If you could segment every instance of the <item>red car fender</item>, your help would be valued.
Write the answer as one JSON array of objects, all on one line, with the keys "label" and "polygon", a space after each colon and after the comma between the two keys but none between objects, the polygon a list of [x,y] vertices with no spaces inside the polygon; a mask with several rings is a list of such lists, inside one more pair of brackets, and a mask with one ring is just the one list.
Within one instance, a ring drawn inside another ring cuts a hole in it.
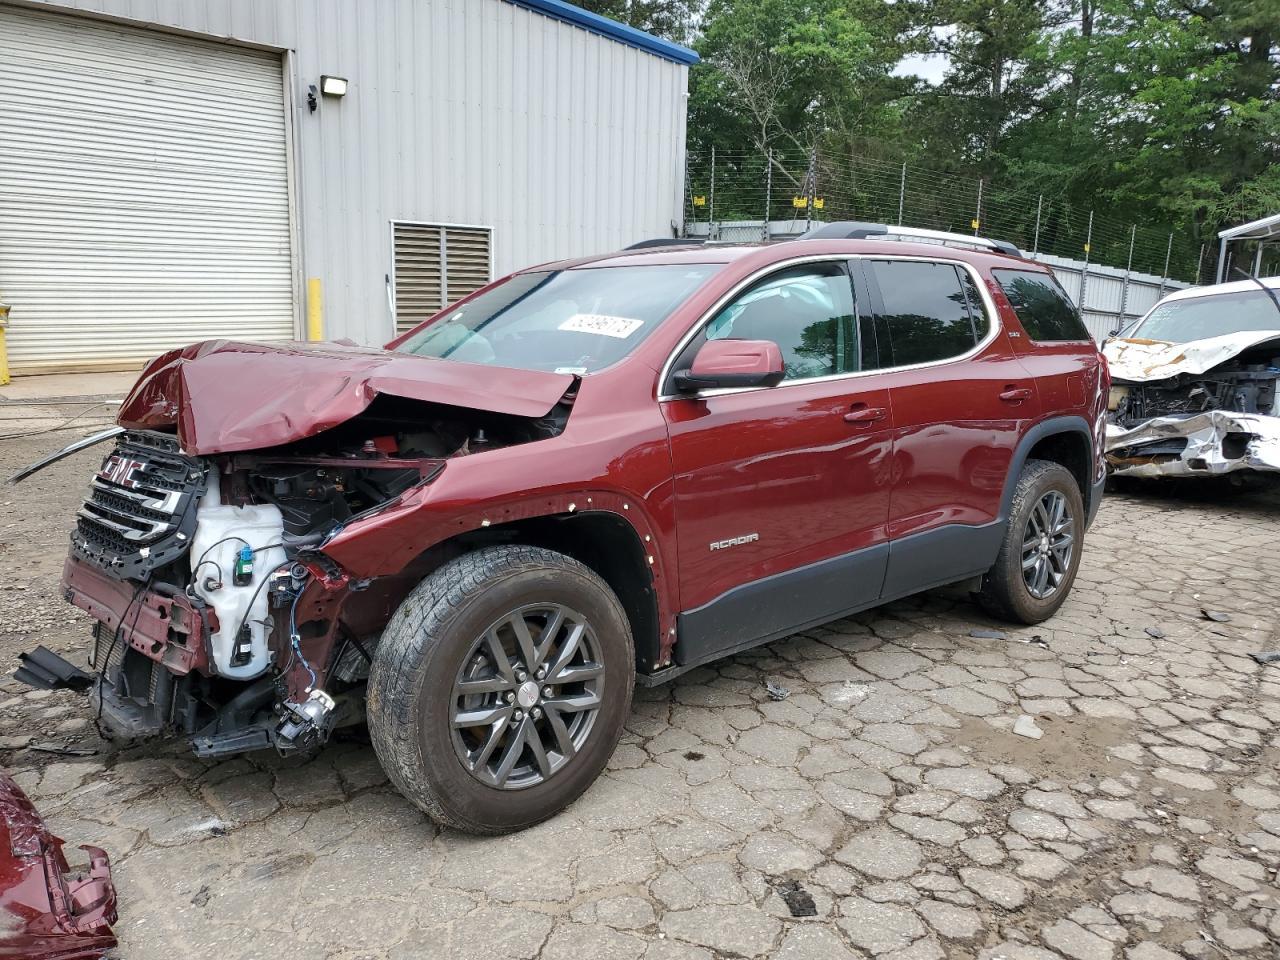
[{"label": "red car fender", "polygon": [[50,833],[33,804],[9,775],[0,772],[0,917],[6,925],[0,944],[0,957],[4,960],[95,960],[118,944],[110,928],[117,918],[116,901],[107,854],[97,847],[81,846],[89,857],[89,871],[74,875],[62,851],[63,841]]},{"label": "red car fender", "polygon": [[[343,530],[321,549],[355,578],[368,578],[396,574],[421,552],[455,536],[521,520],[571,516],[575,514],[604,513],[617,517],[629,526],[642,546],[653,580],[661,640],[661,660],[666,660],[674,643],[678,601],[677,562],[674,536],[661,536],[662,525],[650,515],[650,505],[642,499],[607,490],[582,490],[570,492],[531,491],[525,498],[473,504],[436,511],[425,505],[428,488],[422,488],[413,495],[406,495],[399,503]],[[427,531],[413,523],[414,534],[409,534],[406,518],[420,510],[419,519],[428,523]],[[415,534],[427,532],[425,539]]]}]

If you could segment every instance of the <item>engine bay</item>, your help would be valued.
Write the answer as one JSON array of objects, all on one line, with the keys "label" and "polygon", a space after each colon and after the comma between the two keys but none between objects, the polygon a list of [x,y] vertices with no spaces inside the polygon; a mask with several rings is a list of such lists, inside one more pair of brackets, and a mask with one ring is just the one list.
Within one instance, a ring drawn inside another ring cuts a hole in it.
[{"label": "engine bay", "polygon": [[1182,373],[1170,378],[1142,383],[1113,383],[1111,398],[1111,421],[1122,427],[1132,427],[1156,417],[1187,415],[1219,410],[1245,414],[1276,415],[1277,388],[1280,384],[1280,353],[1273,342],[1248,351],[1202,374]]},{"label": "engine bay", "polygon": [[424,403],[385,395],[378,397],[362,415],[310,438],[279,448],[213,457],[226,477],[226,502],[238,505],[269,503],[281,509],[287,546],[302,548],[319,544],[343,526],[390,503],[410,488],[432,479],[449,459],[557,436],[565,427],[573,400],[572,391],[543,418],[531,418]]},{"label": "engine bay", "polygon": [[[1111,472],[1117,475],[1154,478],[1214,476],[1242,472],[1280,472],[1280,405],[1276,404],[1280,386],[1280,341],[1268,338],[1201,372],[1194,369],[1136,382],[1117,375],[1110,391],[1106,455]],[[1191,348],[1185,348],[1184,356],[1165,361],[1171,368],[1180,365]],[[1179,345],[1168,344],[1165,353],[1176,354]]]},{"label": "engine bay", "polygon": [[410,491],[430,484],[453,459],[554,437],[564,431],[576,393],[571,388],[544,417],[527,417],[379,394],[359,415],[299,440],[265,449],[192,456],[183,451],[174,431],[131,429],[120,433],[95,477],[79,517],[63,579],[66,598],[95,616],[92,697],[105,731],[131,740],[171,732],[186,736],[199,756],[214,756],[272,747],[284,753],[317,749],[335,729],[363,718],[363,688],[382,627],[420,574],[356,581],[323,553],[324,544],[346,527],[384,510]]}]

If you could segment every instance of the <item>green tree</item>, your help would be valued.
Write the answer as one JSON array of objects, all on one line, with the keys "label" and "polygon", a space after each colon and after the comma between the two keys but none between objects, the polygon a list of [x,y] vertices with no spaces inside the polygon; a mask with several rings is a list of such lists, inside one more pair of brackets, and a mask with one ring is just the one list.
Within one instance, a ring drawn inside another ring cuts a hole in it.
[{"label": "green tree", "polygon": [[999,170],[1000,152],[1006,132],[1035,108],[1037,74],[1030,69],[1037,41],[1050,24],[1045,0],[942,0],[916,6],[921,20],[930,30],[929,51],[946,56],[950,68],[941,86],[927,93],[930,130],[936,140],[941,133],[946,156],[964,158],[986,172]]},{"label": "green tree", "polygon": [[1092,0],[1088,33],[1081,26],[1041,40],[1044,71],[1040,109],[1025,121],[1008,151],[1013,172],[1055,182],[1067,193],[1112,205],[1112,210],[1136,221],[1159,217],[1176,222],[1197,234],[1230,219],[1274,211],[1280,139],[1276,102],[1280,79],[1280,55],[1254,0],[1222,0],[1212,9],[1166,0]]},{"label": "green tree", "polygon": [[766,150],[771,147],[803,153],[820,141],[842,146],[855,142],[881,144],[893,141],[900,114],[896,99],[905,85],[889,76],[902,51],[892,16],[884,12],[885,5],[871,0],[711,0],[706,11],[702,35],[696,46],[704,62],[693,72],[690,141],[703,148],[713,143]]},{"label": "green tree", "polygon": [[[776,189],[801,188],[808,152],[815,146],[842,174],[820,171],[829,215],[885,213],[889,164],[881,164],[877,183],[864,182],[876,160],[908,161],[920,170],[987,182],[989,203],[1005,208],[993,229],[1028,235],[1043,196],[1046,214],[1041,236],[1066,238],[1062,252],[1080,252],[1090,210],[1098,214],[1093,243],[1112,263],[1125,261],[1130,224],[1159,224],[1159,238],[1174,228],[1192,265],[1200,242],[1221,226],[1280,211],[1280,13],[1274,0],[821,0],[708,0],[692,21],[703,62],[691,72],[689,144],[696,159],[718,148],[716,218],[730,213],[733,176],[761,184],[765,150],[774,150]],[[967,224],[971,200],[950,197],[939,180],[916,212],[943,225]],[[940,53],[948,66],[937,86],[894,74],[907,53]]]},{"label": "green tree", "polygon": [[578,5],[590,11],[675,42],[687,45],[693,42],[705,0],[580,0]]}]

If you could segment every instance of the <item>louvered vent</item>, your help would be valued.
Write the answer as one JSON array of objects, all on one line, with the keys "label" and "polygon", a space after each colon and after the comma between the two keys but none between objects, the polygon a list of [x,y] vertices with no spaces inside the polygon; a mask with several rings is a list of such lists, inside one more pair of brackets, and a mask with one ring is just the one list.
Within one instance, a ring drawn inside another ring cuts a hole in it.
[{"label": "louvered vent", "polygon": [[395,223],[394,228],[395,301],[397,335],[403,333],[449,304],[456,302],[488,283],[490,279],[491,232],[488,228],[446,226],[423,224]]}]

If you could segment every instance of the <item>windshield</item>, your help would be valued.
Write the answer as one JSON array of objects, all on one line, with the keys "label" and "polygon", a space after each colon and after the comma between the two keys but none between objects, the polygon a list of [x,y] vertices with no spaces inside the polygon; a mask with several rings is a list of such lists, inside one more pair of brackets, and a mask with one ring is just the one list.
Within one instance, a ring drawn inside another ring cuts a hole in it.
[{"label": "windshield", "polygon": [[721,265],[716,263],[588,268],[518,274],[429,324],[397,347],[398,352],[489,365],[578,374],[600,370],[627,355]]},{"label": "windshield", "polygon": [[1280,330],[1280,310],[1262,288],[1231,293],[1223,293],[1170,301],[1157,305],[1126,337],[1182,343],[1240,332]]}]

